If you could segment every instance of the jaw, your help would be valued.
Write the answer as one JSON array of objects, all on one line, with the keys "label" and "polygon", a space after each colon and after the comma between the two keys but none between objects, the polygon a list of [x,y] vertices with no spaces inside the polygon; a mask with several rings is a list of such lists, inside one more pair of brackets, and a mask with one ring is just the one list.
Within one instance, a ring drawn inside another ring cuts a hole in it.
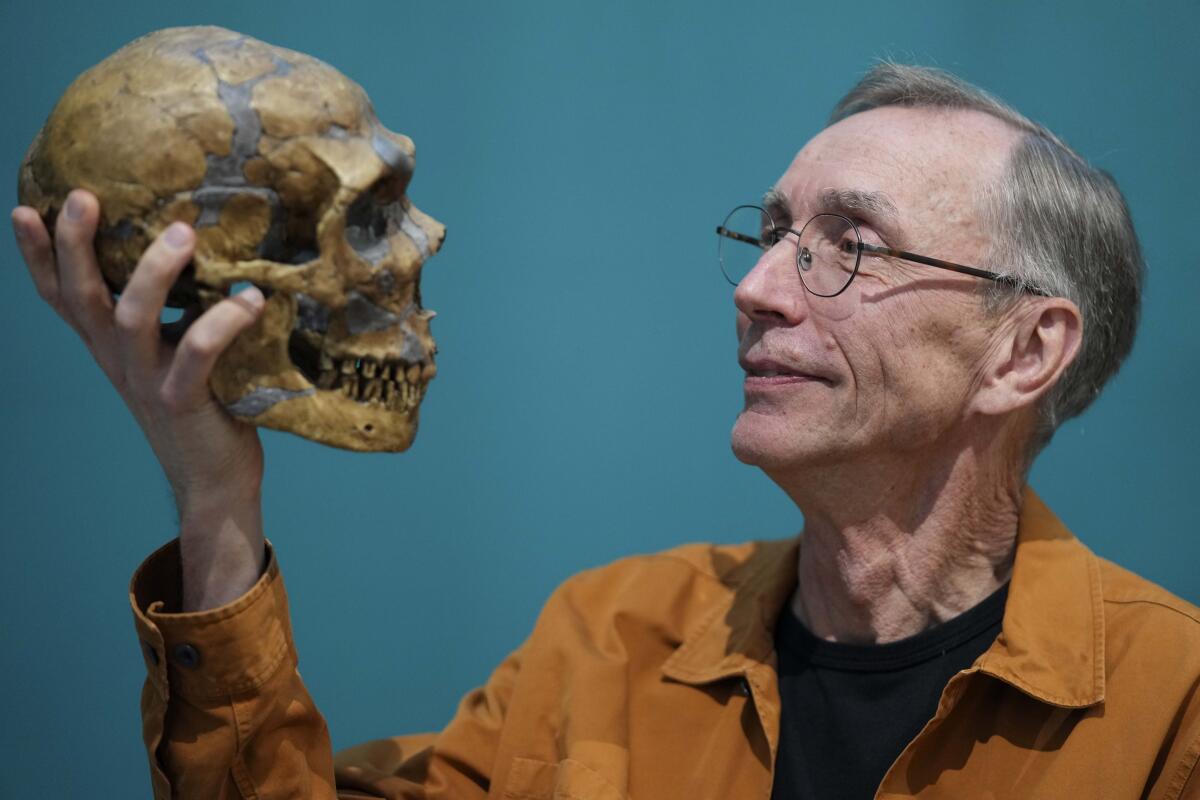
[{"label": "jaw", "polygon": [[352,399],[337,391],[316,390],[313,394],[278,402],[254,418],[254,424],[295,433],[324,444],[356,451],[380,451],[401,452],[411,446],[417,432],[419,411],[415,402],[410,410],[392,411],[377,402],[364,402]]},{"label": "jaw", "polygon": [[297,326],[296,299],[280,291],[270,297],[259,323],[236,339],[218,361],[210,380],[215,395],[230,413],[252,424],[292,433],[331,446],[358,451],[404,451],[411,445],[417,429],[419,405],[436,370],[433,361],[434,344],[428,329],[429,312],[418,311],[388,327],[355,335],[326,335]]}]

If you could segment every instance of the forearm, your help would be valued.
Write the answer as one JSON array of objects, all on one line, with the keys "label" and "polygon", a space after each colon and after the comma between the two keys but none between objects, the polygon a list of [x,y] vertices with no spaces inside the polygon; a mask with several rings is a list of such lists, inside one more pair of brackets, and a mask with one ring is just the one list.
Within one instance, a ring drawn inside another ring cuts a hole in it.
[{"label": "forearm", "polygon": [[180,537],[182,584],[182,612],[201,611],[222,606],[244,595],[260,578],[266,565],[260,496],[256,487],[240,497],[228,498],[213,496],[181,512]]}]

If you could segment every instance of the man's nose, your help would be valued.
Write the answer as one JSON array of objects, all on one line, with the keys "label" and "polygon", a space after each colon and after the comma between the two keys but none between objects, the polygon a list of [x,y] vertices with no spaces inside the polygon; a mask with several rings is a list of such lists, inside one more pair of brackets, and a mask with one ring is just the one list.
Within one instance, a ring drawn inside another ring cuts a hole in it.
[{"label": "man's nose", "polygon": [[763,253],[755,265],[738,284],[734,292],[734,302],[739,311],[755,322],[772,320],[789,325],[797,325],[807,316],[809,297],[801,282],[795,266],[795,243],[785,240]]}]

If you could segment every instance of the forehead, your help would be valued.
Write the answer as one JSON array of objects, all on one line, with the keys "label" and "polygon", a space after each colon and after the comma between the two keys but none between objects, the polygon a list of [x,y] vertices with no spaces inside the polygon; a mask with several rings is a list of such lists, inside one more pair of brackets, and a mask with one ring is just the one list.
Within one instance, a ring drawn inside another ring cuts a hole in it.
[{"label": "forehead", "polygon": [[925,215],[937,213],[960,217],[966,207],[973,209],[976,193],[1001,175],[1019,133],[1003,121],[982,112],[893,106],[857,113],[823,130],[803,147],[776,186],[798,213],[803,209],[811,212],[819,196],[831,188],[885,193],[894,203],[903,221],[915,222]]}]

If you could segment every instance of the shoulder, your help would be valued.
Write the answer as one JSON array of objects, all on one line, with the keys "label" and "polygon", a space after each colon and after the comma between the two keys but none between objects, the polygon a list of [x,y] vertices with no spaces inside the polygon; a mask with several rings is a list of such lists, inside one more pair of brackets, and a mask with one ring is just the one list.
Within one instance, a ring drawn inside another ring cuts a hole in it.
[{"label": "shoulder", "polygon": [[557,587],[542,610],[538,626],[557,625],[567,617],[589,628],[609,625],[616,618],[636,618],[640,621],[682,633],[719,603],[726,601],[754,576],[784,560],[796,541],[795,537],[778,540],[755,540],[734,544],[690,543],[653,553],[632,555],[574,574]]},{"label": "shoulder", "polygon": [[1173,669],[1190,671],[1195,676],[1200,676],[1200,608],[1146,579],[1104,558],[1096,557],[1099,564],[1106,633],[1108,649],[1117,655],[1129,648],[1134,648],[1161,656],[1170,653]]},{"label": "shoulder", "polygon": [[1104,713],[1122,722],[1126,735],[1164,742],[1158,758],[1168,765],[1161,774],[1178,792],[1195,769],[1200,748],[1200,608],[1148,580],[1106,559],[1098,557],[1104,620],[1104,647],[1108,688]]},{"label": "shoulder", "polygon": [[1135,617],[1140,625],[1149,625],[1167,628],[1186,638],[1196,637],[1200,644],[1200,608],[1133,572],[1097,555],[1100,568],[1102,594],[1106,615],[1129,616]]},{"label": "shoulder", "polygon": [[661,598],[663,590],[696,587],[721,587],[727,590],[733,590],[760,571],[777,562],[790,547],[794,546],[795,539],[755,540],[733,544],[690,543],[653,553],[632,555],[575,574],[560,586],[560,591],[577,592],[604,591],[608,588],[630,589],[643,586]]}]

